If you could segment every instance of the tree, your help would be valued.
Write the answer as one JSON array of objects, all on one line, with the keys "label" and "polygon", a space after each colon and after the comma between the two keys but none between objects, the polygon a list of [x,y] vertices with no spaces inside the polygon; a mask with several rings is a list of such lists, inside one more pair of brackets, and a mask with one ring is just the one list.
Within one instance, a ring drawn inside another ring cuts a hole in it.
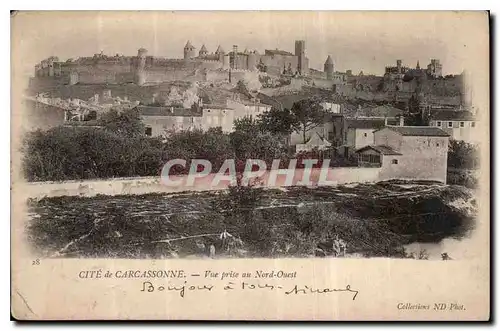
[{"label": "tree", "polygon": [[417,95],[413,94],[408,101],[408,107],[406,119],[406,125],[413,126],[424,126],[428,124],[426,124],[422,114],[421,103]]},{"label": "tree", "polygon": [[24,140],[23,149],[23,168],[26,179],[30,181],[65,180],[141,176],[151,176],[159,174],[162,166],[162,144],[160,139],[145,137],[126,137],[100,128],[86,127],[57,127],[46,131],[36,131],[28,133]]},{"label": "tree", "polygon": [[212,171],[217,171],[226,159],[230,159],[234,157],[234,153],[230,144],[229,135],[223,133],[220,127],[210,129],[205,132],[199,129],[188,131],[180,131],[169,135],[164,145],[164,155],[166,160],[179,159],[187,160],[186,168],[180,167],[174,167],[173,171],[179,173],[186,173],[189,169],[189,162],[193,159],[202,159],[210,161],[212,165]]},{"label": "tree", "polygon": [[246,161],[248,159],[259,159],[264,160],[268,163],[277,158],[280,158],[284,150],[284,145],[281,141],[280,137],[278,137],[269,132],[261,132],[259,122],[247,117],[235,121],[235,130],[230,135],[231,144],[235,152],[236,157],[240,160]]},{"label": "tree", "polygon": [[276,135],[287,135],[292,134],[293,130],[292,126],[294,121],[293,115],[289,109],[285,108],[280,109],[273,106],[269,111],[265,112],[258,117],[259,126],[261,131],[265,132],[269,132]]},{"label": "tree", "polygon": [[465,142],[460,140],[450,140],[449,144],[448,157],[448,167],[452,168],[465,169],[476,169],[479,164],[479,149],[474,145]]},{"label": "tree", "polygon": [[303,142],[306,143],[306,136],[307,132],[319,126],[324,123],[327,113],[321,105],[319,99],[315,98],[311,98],[298,101],[294,103],[291,109],[292,119],[292,129],[296,132],[302,132]]},{"label": "tree", "polygon": [[234,130],[236,131],[248,133],[256,132],[261,130],[258,120],[254,120],[252,117],[246,116],[245,117],[238,119],[237,119],[233,122]]},{"label": "tree", "polygon": [[101,119],[99,120],[99,124],[105,128],[105,129],[123,136],[130,137],[135,137],[143,135],[145,132],[145,127],[141,119],[139,111],[135,108],[133,109],[127,109],[120,112],[114,109],[112,109],[106,113],[102,115]]}]

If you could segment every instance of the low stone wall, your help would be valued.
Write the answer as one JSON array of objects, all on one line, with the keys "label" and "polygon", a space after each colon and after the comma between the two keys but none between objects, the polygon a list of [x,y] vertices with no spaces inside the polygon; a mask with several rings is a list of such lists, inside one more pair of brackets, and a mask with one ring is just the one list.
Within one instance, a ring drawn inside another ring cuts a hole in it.
[{"label": "low stone wall", "polygon": [[[223,190],[228,188],[230,180],[217,180],[217,174],[210,174],[204,177],[195,179],[192,185],[188,185],[188,176],[170,176],[169,180],[175,184],[167,184],[161,177],[147,177],[121,178],[102,180],[68,181],[60,182],[41,182],[19,183],[12,188],[29,198],[39,199],[45,197],[68,196],[82,196],[89,197],[99,195],[137,195],[151,193],[176,193],[188,191],[198,191]],[[320,183],[321,169],[311,169],[308,186],[330,185],[365,182],[378,182],[380,168],[345,168],[330,168],[327,173],[326,182]],[[267,171],[256,179],[250,181],[258,186],[274,188],[292,186],[307,185],[302,182],[304,178],[304,169],[297,169],[293,170],[283,169],[277,173]],[[287,176],[293,177],[291,181],[287,182]],[[276,180],[271,180],[275,176]]]}]

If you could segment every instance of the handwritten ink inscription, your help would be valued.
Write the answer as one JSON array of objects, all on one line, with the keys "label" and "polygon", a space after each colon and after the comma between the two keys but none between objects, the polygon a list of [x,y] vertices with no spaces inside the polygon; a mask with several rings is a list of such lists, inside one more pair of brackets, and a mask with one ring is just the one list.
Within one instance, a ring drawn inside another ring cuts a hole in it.
[{"label": "handwritten ink inscription", "polygon": [[351,294],[352,300],[355,300],[359,292],[360,291],[352,289],[350,285],[347,285],[343,288],[339,288],[319,287],[317,288],[305,285],[297,285],[289,286],[244,282],[228,282],[226,285],[217,287],[216,285],[210,284],[196,285],[188,284],[186,280],[183,284],[177,285],[172,285],[154,284],[149,281],[142,282],[141,292],[149,293],[154,292],[174,292],[178,293],[180,297],[184,298],[187,293],[200,292],[211,292],[218,289],[225,291],[239,290],[242,291],[257,291],[261,290],[274,291],[279,291],[286,295],[298,295],[325,294],[337,292],[339,293],[343,292]]}]

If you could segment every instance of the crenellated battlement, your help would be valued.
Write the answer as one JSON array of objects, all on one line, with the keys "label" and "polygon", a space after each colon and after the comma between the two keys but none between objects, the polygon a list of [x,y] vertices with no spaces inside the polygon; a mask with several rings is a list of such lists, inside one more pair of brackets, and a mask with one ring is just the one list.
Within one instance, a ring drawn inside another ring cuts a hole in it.
[{"label": "crenellated battlement", "polygon": [[184,57],[179,59],[148,55],[148,50],[140,48],[136,56],[112,55],[107,55],[102,52],[90,56],[60,61],[58,57],[52,56],[35,65],[35,78],[46,77],[60,77],[70,85],[79,84],[95,84],[106,83],[110,84],[135,83],[141,85],[151,82],[169,81],[173,79],[198,79],[199,70],[231,70],[235,73],[253,72],[258,68],[265,68],[265,72],[270,74],[279,73],[285,68],[290,68],[308,73],[308,60],[305,56],[305,41],[297,41],[295,54],[281,50],[267,50],[261,55],[257,50],[240,52],[237,45],[233,45],[232,51],[226,53],[220,45],[215,53],[208,53],[207,48],[203,44],[199,53],[195,54],[196,47],[188,41],[184,47]]}]

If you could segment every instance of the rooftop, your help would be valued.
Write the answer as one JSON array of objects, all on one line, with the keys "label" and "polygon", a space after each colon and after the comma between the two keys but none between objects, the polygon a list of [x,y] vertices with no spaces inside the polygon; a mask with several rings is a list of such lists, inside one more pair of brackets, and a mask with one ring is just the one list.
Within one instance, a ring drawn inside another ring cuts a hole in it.
[{"label": "rooftop", "polygon": [[385,120],[383,119],[346,119],[346,122],[347,128],[362,129],[379,129],[384,127],[385,125]]},{"label": "rooftop", "polygon": [[142,116],[182,116],[191,117],[202,116],[202,111],[196,111],[192,109],[188,108],[170,107],[165,107],[143,106],[136,106]]},{"label": "rooftop", "polygon": [[475,119],[474,115],[471,112],[467,111],[444,110],[438,110],[431,113],[431,117],[432,119],[445,121],[450,120],[451,120],[474,121]]},{"label": "rooftop", "polygon": [[386,145],[368,145],[356,150],[356,153],[363,151],[367,149],[371,149],[381,154],[386,155],[403,155],[390,147]]},{"label": "rooftop", "polygon": [[[396,132],[404,136],[428,136],[443,137],[447,137],[450,135],[438,127],[415,126],[387,126],[386,128]],[[378,131],[382,129],[376,130]]]}]

